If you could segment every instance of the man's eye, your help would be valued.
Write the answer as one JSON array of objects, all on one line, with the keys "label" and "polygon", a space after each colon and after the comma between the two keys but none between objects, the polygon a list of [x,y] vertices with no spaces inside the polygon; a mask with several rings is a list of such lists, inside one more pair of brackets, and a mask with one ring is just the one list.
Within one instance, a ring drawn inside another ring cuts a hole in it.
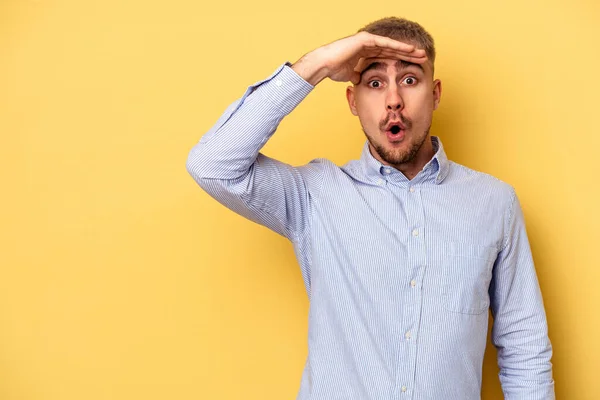
[{"label": "man's eye", "polygon": [[408,77],[404,79],[404,82],[408,85],[412,85],[416,84],[417,81],[416,80],[414,77]]},{"label": "man's eye", "polygon": [[368,82],[368,85],[373,88],[377,88],[381,87],[381,82],[376,80],[375,80]]}]

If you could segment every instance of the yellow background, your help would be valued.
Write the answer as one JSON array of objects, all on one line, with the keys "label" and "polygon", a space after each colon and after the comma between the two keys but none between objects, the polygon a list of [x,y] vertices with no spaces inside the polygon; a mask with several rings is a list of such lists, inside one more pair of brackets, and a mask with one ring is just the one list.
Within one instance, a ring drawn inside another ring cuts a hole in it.
[{"label": "yellow background", "polygon": [[[558,399],[599,399],[598,371],[600,363],[599,268],[592,250],[599,246],[598,75],[600,68],[600,6],[596,0],[502,2],[425,0],[420,2],[308,1],[291,3],[271,0],[204,3],[190,0],[148,1],[3,0],[0,4],[0,180],[2,187],[0,214],[0,396],[1,400],[192,399],[295,399],[306,354],[308,301],[291,246],[285,239],[230,212],[203,193],[184,169],[189,150],[248,85],[268,76],[285,60],[293,61],[318,46],[351,34],[369,21],[393,14],[421,22],[435,37],[438,53],[436,73],[443,83],[442,103],[434,118],[432,133],[442,137],[450,158],[513,184],[521,200],[548,315]],[[359,155],[365,138],[345,102],[343,83],[323,82],[282,124],[264,153],[296,165],[324,156],[340,164]],[[493,347],[488,347],[484,364],[483,399],[501,399]]]}]

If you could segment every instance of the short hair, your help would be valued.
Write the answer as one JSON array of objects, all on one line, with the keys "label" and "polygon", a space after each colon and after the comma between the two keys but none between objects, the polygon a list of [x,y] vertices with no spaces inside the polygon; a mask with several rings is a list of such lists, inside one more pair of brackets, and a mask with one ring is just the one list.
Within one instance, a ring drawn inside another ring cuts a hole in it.
[{"label": "short hair", "polygon": [[387,17],[372,22],[357,31],[360,32],[365,31],[372,34],[386,37],[403,42],[414,45],[418,48],[424,49],[433,69],[436,54],[433,37],[418,23],[403,18],[391,17]]}]

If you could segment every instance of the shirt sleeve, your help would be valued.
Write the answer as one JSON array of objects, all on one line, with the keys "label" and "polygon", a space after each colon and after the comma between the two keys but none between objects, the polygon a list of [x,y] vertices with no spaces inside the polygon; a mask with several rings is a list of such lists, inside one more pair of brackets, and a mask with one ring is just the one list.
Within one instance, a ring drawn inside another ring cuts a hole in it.
[{"label": "shirt sleeve", "polygon": [[318,172],[318,162],[312,162],[302,167],[295,167],[263,155],[260,150],[274,133],[282,119],[288,114],[315,88],[302,78],[285,63],[266,79],[249,86],[244,95],[229,106],[214,125],[189,152],[186,168],[195,181],[212,197],[231,210],[292,240],[303,231],[307,223],[308,201],[310,194],[307,181]]},{"label": "shirt sleeve", "polygon": [[492,282],[490,286],[491,310],[493,318],[492,341],[497,349],[500,382],[506,399],[549,400],[555,398],[551,359],[552,353],[543,301],[531,253],[520,203],[513,189],[512,200],[507,214],[505,236],[503,246],[495,263]]}]

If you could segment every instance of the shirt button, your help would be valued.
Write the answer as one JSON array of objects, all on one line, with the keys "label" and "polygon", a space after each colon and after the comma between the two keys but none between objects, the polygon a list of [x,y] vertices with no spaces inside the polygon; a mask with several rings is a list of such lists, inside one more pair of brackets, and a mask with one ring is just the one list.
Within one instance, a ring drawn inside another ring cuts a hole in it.
[{"label": "shirt button", "polygon": [[384,181],[383,179],[380,179],[377,181],[377,185],[382,185]]},{"label": "shirt button", "polygon": [[401,390],[403,391],[401,392],[406,392],[407,391],[407,387],[406,386],[402,386]]},{"label": "shirt button", "polygon": [[405,333],[405,337],[408,341],[411,337],[411,332],[409,331]]},{"label": "shirt button", "polygon": [[415,190],[414,187],[410,187],[409,191],[412,192],[416,191]]},{"label": "shirt button", "polygon": [[415,280],[411,280],[410,282],[410,286],[413,287],[417,286],[416,285],[416,281]]},{"label": "shirt button", "polygon": [[384,169],[384,173],[386,174],[390,174],[391,171],[388,169]]},{"label": "shirt button", "polygon": [[412,231],[412,235],[415,236],[415,237],[419,235],[419,233],[417,229],[415,229]]},{"label": "shirt button", "polygon": [[277,79],[275,83],[278,87],[282,86],[283,83],[282,80],[278,79],[278,81]]}]

